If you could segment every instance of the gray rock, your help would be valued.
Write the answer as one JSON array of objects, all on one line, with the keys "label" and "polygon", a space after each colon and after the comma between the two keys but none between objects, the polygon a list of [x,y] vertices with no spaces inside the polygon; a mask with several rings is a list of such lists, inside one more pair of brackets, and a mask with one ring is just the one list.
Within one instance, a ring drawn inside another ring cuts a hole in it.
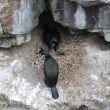
[{"label": "gray rock", "polygon": [[5,0],[1,0],[0,3],[0,23],[4,25],[7,30],[8,33],[13,34],[24,34],[30,32],[34,27],[38,25],[38,20],[39,16],[45,8],[44,0],[17,0],[11,1]]},{"label": "gray rock", "polygon": [[4,34],[3,33],[3,29],[1,23],[0,25],[0,35]]},{"label": "gray rock", "polygon": [[109,31],[105,30],[103,30],[105,40],[108,42],[110,42],[110,29]]},{"label": "gray rock", "polygon": [[110,0],[71,0],[69,1],[74,1],[84,6],[90,7],[89,6],[104,4],[109,3],[110,3]]},{"label": "gray rock", "polygon": [[14,9],[13,15],[13,19],[12,30],[12,34],[23,34],[31,31],[34,27],[38,25],[39,16],[43,11],[45,7],[44,2],[44,0],[32,0],[34,1],[30,0],[21,0],[20,7],[19,9],[15,10]]},{"label": "gray rock", "polygon": [[[19,35],[0,35],[1,36],[2,36],[0,39],[0,47],[3,48],[9,48],[14,45],[20,45],[24,43],[29,42],[31,39],[31,34],[22,34],[24,35],[21,34]],[[7,36],[8,36],[8,37],[7,38]]]},{"label": "gray rock", "polygon": [[89,7],[89,8],[81,6],[80,4],[75,3],[65,0],[53,0],[50,2],[51,4],[52,11],[55,21],[61,23],[63,26],[71,28],[80,29],[93,29],[98,26],[97,25],[97,24],[99,20],[98,19],[99,10],[99,6],[95,7]]},{"label": "gray rock", "polygon": [[[4,108],[0,110],[24,110],[27,108],[31,107],[33,109],[29,109],[31,110],[35,109],[36,110],[77,110],[76,108],[80,107],[82,104],[87,106],[91,108],[90,110],[109,110],[110,92],[110,70],[109,63],[110,65],[110,60],[108,60],[110,57],[110,51],[109,49],[110,45],[105,45],[105,43],[101,42],[97,36],[90,35],[86,35],[78,37],[79,40],[80,38],[80,46],[79,44],[74,47],[74,43],[78,42],[74,39],[69,39],[68,45],[72,46],[77,49],[78,49],[79,54],[83,49],[85,54],[81,57],[82,61],[77,71],[73,72],[72,78],[70,73],[70,77],[64,76],[64,80],[60,78],[59,79],[57,87],[60,95],[59,99],[57,100],[52,99],[51,96],[50,89],[46,87],[43,81],[43,77],[42,64],[40,61],[41,57],[39,55],[39,60],[37,59],[38,63],[35,67],[31,64],[36,60],[36,55],[35,57],[33,53],[33,49],[37,49],[36,48],[35,46],[37,41],[35,35],[36,37],[36,33],[33,38],[27,46],[21,46],[21,48],[15,47],[17,48],[11,48],[9,51],[5,50],[1,50],[0,53],[0,106],[4,107]],[[75,52],[71,53],[70,53],[66,47],[65,50],[68,56],[68,54],[74,55],[72,54]],[[72,38],[70,36],[65,35],[67,39],[68,38]],[[63,43],[62,48],[64,47],[65,43],[61,42]],[[70,84],[69,80],[73,79]],[[82,50],[78,48],[82,46]],[[73,42],[70,41],[71,40],[73,40]],[[68,82],[67,84],[64,82]],[[67,80],[65,80],[66,77]],[[66,87],[64,86],[67,85]]]},{"label": "gray rock", "polygon": [[11,1],[5,0],[1,0],[0,3],[0,47],[4,48],[8,48],[12,46],[13,45],[20,45],[26,42],[30,41],[31,37],[30,33],[34,27],[38,25],[39,19],[39,15],[44,11],[45,7],[44,0],[17,0]]},{"label": "gray rock", "polygon": [[56,22],[58,22],[64,26],[68,27],[73,28],[83,29],[86,28],[86,15],[85,11],[82,6],[77,4],[78,3],[73,3],[69,1],[65,0],[59,0],[61,1],[57,0],[53,0],[49,3],[51,3],[51,5],[53,16]]},{"label": "gray rock", "polygon": [[86,30],[89,32],[94,33],[98,33],[102,36],[104,36],[105,41],[110,42],[110,30],[108,29],[109,30],[105,29],[95,29],[93,30]]},{"label": "gray rock", "polygon": [[106,29],[110,29],[110,21],[109,23],[110,15],[110,10],[109,12],[110,8],[110,5],[106,5],[99,7],[98,17],[97,26],[99,28]]},{"label": "gray rock", "polygon": [[[108,4],[92,6],[93,7],[83,7],[82,5],[65,0],[51,0],[50,2],[52,10],[53,16],[56,22],[60,23],[61,24],[66,27],[69,27],[70,31],[73,27],[73,30],[78,30],[78,29],[82,30],[83,29],[96,31],[99,30],[109,30],[110,28],[110,21],[109,23],[110,17],[110,5]],[[102,35],[106,35],[105,38],[105,40],[110,42],[110,38],[108,34],[110,33],[107,33],[105,34]],[[104,2],[107,3],[107,2],[108,1]],[[86,0],[84,1],[87,2]],[[90,2],[89,0],[88,2]],[[108,2],[110,2],[109,0]],[[103,32],[105,33],[105,31]]]}]

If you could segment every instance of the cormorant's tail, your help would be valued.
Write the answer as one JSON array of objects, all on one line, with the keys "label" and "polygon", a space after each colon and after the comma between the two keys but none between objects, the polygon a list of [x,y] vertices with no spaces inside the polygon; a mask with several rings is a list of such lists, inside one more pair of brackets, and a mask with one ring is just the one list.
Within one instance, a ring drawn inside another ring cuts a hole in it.
[{"label": "cormorant's tail", "polygon": [[52,96],[54,99],[58,99],[59,95],[56,87],[52,87],[51,90]]}]

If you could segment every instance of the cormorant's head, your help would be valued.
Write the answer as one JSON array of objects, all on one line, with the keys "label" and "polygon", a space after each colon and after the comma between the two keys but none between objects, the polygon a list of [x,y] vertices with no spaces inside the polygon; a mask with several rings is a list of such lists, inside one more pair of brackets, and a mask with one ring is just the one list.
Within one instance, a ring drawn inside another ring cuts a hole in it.
[{"label": "cormorant's head", "polygon": [[49,52],[50,51],[54,50],[56,52],[58,46],[57,42],[54,42],[54,41],[50,43],[48,47],[49,48]]},{"label": "cormorant's head", "polygon": [[50,56],[48,50],[44,50],[42,47],[41,49],[38,53],[45,56],[45,57]]}]

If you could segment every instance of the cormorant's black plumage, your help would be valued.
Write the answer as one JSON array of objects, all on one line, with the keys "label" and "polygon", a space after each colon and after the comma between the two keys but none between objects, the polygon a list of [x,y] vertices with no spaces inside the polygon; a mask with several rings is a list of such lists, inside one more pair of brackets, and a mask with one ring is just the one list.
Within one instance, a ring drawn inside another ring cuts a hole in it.
[{"label": "cormorant's black plumage", "polygon": [[47,86],[51,88],[52,96],[54,99],[57,99],[59,96],[58,92],[56,88],[56,86],[58,79],[59,71],[59,67],[57,62],[53,57],[48,54],[48,51],[41,49],[40,53],[45,56],[44,69],[44,74],[45,78],[44,81],[46,85]]},{"label": "cormorant's black plumage", "polygon": [[54,50],[55,52],[58,48],[59,44],[61,37],[60,39],[60,34],[57,28],[55,27],[50,27],[47,25],[45,25],[43,34],[42,39],[43,37],[43,41],[47,46],[49,51]]},{"label": "cormorant's black plumage", "polygon": [[42,38],[44,45],[45,43],[48,48],[48,51],[50,51],[54,50],[56,52],[58,53],[56,54],[63,55],[65,54],[62,52],[57,51],[61,38],[59,30],[57,26],[58,23],[55,22],[51,11],[49,7],[49,3],[48,0],[45,1],[47,5],[45,6],[47,7],[45,11],[40,15],[39,20],[39,26],[43,29],[43,33]]}]

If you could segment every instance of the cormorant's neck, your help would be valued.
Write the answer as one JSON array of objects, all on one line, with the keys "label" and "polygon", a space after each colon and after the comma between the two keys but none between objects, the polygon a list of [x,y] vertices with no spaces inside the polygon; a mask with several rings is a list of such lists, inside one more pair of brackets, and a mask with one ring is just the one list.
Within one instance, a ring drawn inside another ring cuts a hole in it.
[{"label": "cormorant's neck", "polygon": [[48,59],[52,57],[48,54],[49,55],[45,55],[45,59]]}]

